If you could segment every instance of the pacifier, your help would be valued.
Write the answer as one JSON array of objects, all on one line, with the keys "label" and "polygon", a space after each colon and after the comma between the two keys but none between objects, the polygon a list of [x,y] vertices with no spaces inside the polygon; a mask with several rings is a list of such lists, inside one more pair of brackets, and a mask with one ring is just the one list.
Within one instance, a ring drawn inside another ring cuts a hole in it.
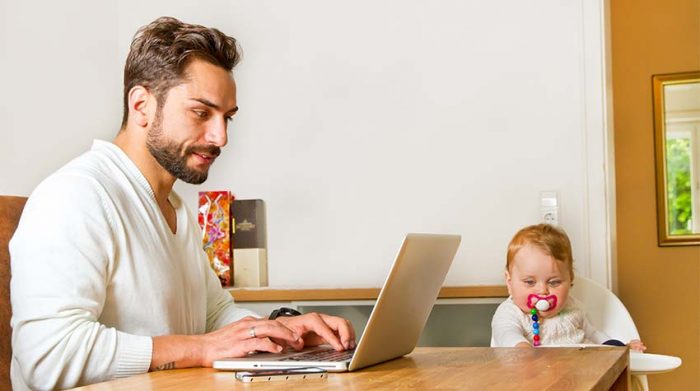
[{"label": "pacifier", "polygon": [[556,295],[542,296],[534,294],[529,294],[527,300],[527,305],[530,309],[531,318],[533,322],[532,326],[533,328],[533,345],[536,347],[541,345],[540,327],[538,311],[545,312],[555,308],[557,303],[557,299]]},{"label": "pacifier", "polygon": [[555,295],[543,296],[535,294],[529,294],[527,300],[527,307],[531,309],[537,309],[538,311],[545,312],[556,307],[557,303],[557,298]]}]

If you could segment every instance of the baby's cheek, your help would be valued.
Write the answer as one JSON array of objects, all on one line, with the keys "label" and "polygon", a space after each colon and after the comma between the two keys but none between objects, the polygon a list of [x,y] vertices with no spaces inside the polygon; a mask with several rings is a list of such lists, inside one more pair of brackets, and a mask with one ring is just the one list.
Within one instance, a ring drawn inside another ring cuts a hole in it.
[{"label": "baby's cheek", "polygon": [[557,299],[557,304],[555,308],[551,311],[550,312],[550,316],[554,316],[559,314],[563,308],[564,309],[566,306],[566,299],[568,299],[564,296],[565,297],[558,296]]},{"label": "baby's cheek", "polygon": [[525,295],[520,295],[518,296],[514,296],[513,299],[518,308],[525,312],[529,313],[531,311],[530,310],[527,304],[527,296]]}]

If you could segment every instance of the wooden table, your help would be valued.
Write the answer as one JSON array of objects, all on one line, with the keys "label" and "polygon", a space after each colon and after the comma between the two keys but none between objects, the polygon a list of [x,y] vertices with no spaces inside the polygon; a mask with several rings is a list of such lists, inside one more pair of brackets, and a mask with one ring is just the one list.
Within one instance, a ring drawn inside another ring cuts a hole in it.
[{"label": "wooden table", "polygon": [[574,348],[545,348],[529,349],[507,348],[460,347],[456,348],[418,348],[408,356],[349,373],[330,373],[327,380],[303,380],[250,384],[246,384],[236,380],[233,372],[223,372],[206,368],[174,370],[150,373],[79,388],[85,391],[124,390],[267,390],[275,387],[286,386],[301,390],[356,389],[423,389],[572,390],[629,390],[630,379],[628,368],[629,355],[627,348],[607,347],[578,349]]}]

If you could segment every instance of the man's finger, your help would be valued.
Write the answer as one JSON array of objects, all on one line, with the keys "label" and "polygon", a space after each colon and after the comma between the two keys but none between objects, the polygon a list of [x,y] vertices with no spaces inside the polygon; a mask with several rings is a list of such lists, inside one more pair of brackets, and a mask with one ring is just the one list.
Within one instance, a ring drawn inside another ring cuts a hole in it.
[{"label": "man's finger", "polygon": [[355,333],[351,323],[347,320],[343,318],[327,315],[321,314],[323,321],[338,335],[341,342],[346,349],[350,349],[354,347],[355,343]]},{"label": "man's finger", "polygon": [[298,351],[299,350],[303,349],[304,345],[304,340],[303,338],[299,338],[298,340],[292,342],[284,340],[273,338],[270,339],[277,344],[282,346],[285,347],[290,347]]},{"label": "man's finger", "polygon": [[238,331],[238,337],[242,340],[268,337],[286,341],[290,343],[297,341],[300,337],[285,326],[278,322],[266,320],[259,320],[254,322],[247,322],[241,325],[240,329]]},{"label": "man's finger", "polygon": [[283,347],[275,343],[268,338],[255,338],[253,339],[249,339],[241,342],[241,344],[239,348],[241,352],[240,356],[243,357],[250,352],[261,352],[280,353],[283,349]]},{"label": "man's finger", "polygon": [[345,348],[339,339],[331,328],[326,324],[324,320],[320,315],[314,313],[312,314],[307,314],[311,316],[310,324],[306,324],[308,328],[322,338],[325,342],[329,344],[335,349],[339,351],[345,350]]}]

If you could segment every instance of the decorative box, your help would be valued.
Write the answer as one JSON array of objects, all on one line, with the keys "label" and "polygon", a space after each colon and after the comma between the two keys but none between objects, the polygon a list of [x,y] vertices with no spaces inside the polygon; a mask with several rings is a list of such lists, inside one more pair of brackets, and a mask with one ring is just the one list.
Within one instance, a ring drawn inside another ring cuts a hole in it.
[{"label": "decorative box", "polygon": [[205,192],[199,192],[199,208],[198,219],[202,232],[202,240],[203,248],[209,258],[210,264],[221,282],[222,286],[232,286],[233,262],[231,239],[231,205],[233,198],[230,191],[207,191]]}]

